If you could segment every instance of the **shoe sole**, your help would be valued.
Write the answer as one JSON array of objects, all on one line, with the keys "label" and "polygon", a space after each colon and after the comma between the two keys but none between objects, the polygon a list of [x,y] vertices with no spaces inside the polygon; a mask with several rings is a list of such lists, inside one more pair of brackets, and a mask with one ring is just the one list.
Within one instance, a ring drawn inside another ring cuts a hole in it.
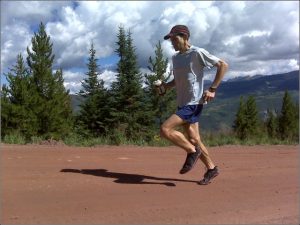
[{"label": "shoe sole", "polygon": [[193,165],[192,166],[192,167],[185,171],[180,170],[180,172],[178,173],[183,174],[184,174],[188,172],[193,169],[195,165],[200,157],[202,153],[200,152],[199,156],[197,157]]},{"label": "shoe sole", "polygon": [[204,183],[201,182],[202,180],[197,183],[200,185],[206,185],[210,184],[213,179],[219,175],[219,173],[216,174],[216,175],[211,178],[208,182],[202,182]]}]

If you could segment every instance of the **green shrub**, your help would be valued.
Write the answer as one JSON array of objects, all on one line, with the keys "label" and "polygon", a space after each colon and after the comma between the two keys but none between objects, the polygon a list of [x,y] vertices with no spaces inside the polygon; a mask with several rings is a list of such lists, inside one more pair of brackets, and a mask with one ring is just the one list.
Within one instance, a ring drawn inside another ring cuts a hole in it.
[{"label": "green shrub", "polygon": [[34,136],[30,138],[31,142],[29,143],[36,144],[40,144],[43,140],[43,138],[42,137]]},{"label": "green shrub", "polygon": [[26,144],[26,140],[25,137],[18,132],[13,132],[13,133],[5,135],[3,141],[4,143],[11,144]]}]

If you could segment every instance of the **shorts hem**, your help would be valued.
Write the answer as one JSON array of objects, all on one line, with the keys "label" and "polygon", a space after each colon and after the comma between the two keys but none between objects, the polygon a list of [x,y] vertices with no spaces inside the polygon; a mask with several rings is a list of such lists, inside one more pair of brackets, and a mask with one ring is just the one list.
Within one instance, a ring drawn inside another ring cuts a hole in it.
[{"label": "shorts hem", "polygon": [[185,122],[191,124],[193,124],[198,122],[200,121],[191,121],[184,118],[180,115],[176,113],[174,114],[176,115]]},{"label": "shorts hem", "polygon": [[[189,105],[181,107],[178,107],[178,109],[175,114],[179,117],[185,122],[191,124],[193,124],[199,122],[199,118],[202,110],[203,105],[197,104],[199,105]],[[193,107],[196,107],[196,109],[193,109]],[[199,107],[201,108],[198,108]]]}]

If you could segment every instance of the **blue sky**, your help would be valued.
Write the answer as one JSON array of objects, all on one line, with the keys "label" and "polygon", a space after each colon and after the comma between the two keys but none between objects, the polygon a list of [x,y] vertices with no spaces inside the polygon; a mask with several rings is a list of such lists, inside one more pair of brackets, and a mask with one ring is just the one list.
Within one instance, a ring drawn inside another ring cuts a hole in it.
[{"label": "blue sky", "polygon": [[[130,1],[124,2],[108,1],[1,1],[1,83],[6,83],[4,74],[15,64],[18,52],[22,54],[25,60],[27,56],[26,48],[31,46],[31,40],[40,22],[44,23],[53,44],[53,51],[56,56],[53,69],[62,67],[64,72],[65,86],[73,93],[78,92],[86,70],[86,60],[88,56],[91,42],[94,43],[101,73],[101,77],[105,82],[107,86],[115,79],[115,65],[118,59],[114,52],[116,47],[115,43],[119,25],[131,30],[141,72],[147,72],[148,58],[154,55],[155,44],[161,41],[165,57],[169,58],[175,53],[169,41],[164,41],[163,36],[168,33],[172,26],[176,24],[185,24],[190,28],[191,34],[190,44],[203,48],[228,62],[230,67],[225,80],[238,76],[265,75],[288,72],[299,69],[299,1],[293,1],[164,1]],[[206,79],[212,79],[216,70],[206,71]]]}]

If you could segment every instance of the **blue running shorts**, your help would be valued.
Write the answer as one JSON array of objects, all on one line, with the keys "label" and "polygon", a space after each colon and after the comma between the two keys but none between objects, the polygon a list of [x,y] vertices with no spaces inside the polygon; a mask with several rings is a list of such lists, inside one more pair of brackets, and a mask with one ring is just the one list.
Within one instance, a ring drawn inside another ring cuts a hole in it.
[{"label": "blue running shorts", "polygon": [[196,105],[187,105],[182,107],[178,107],[176,112],[175,114],[188,123],[192,124],[198,122],[199,120],[199,118],[203,108],[203,104],[198,104]]}]

